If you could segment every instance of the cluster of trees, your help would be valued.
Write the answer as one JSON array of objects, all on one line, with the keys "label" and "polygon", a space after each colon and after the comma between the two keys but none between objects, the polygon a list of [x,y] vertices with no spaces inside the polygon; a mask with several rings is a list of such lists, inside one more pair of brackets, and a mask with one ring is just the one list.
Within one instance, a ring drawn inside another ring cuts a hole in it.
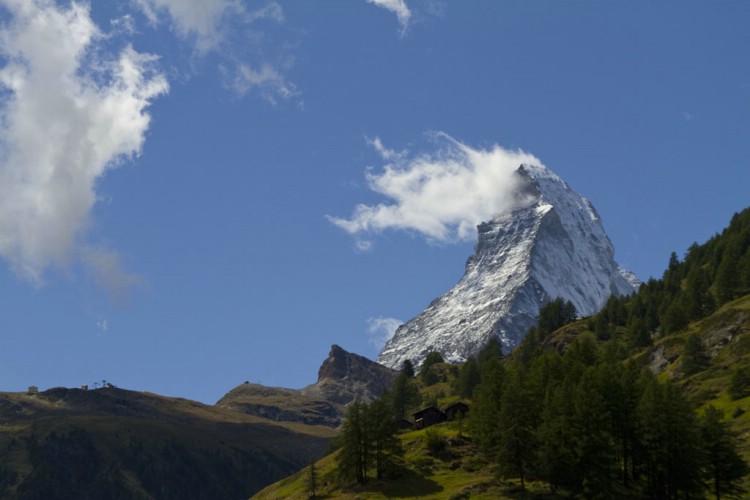
[{"label": "cluster of trees", "polygon": [[600,313],[591,318],[591,328],[601,340],[606,340],[620,327],[626,327],[630,346],[643,347],[649,345],[653,336],[679,332],[685,329],[690,322],[704,318],[726,303],[750,292],[750,208],[733,216],[729,225],[721,234],[717,234],[703,245],[692,244],[682,262],[674,252],[670,258],[668,267],[661,280],[651,279],[642,285],[636,294],[626,297],[612,297]]},{"label": "cluster of trees", "polygon": [[654,376],[631,361],[622,361],[628,353],[614,340],[600,346],[592,335],[583,335],[570,345],[564,355],[553,349],[538,351],[533,357],[514,356],[511,362],[488,361],[480,365],[480,381],[473,392],[473,405],[470,422],[474,439],[506,476],[519,478],[523,486],[528,477],[545,481],[553,488],[587,498],[613,498],[635,493],[644,498],[665,499],[698,498],[707,487],[718,496],[739,492],[739,481],[749,470],[736,451],[735,438],[723,422],[721,412],[710,407],[700,418],[683,393],[672,383],[658,381]]},{"label": "cluster of trees", "polygon": [[358,401],[350,403],[339,439],[340,449],[337,460],[338,475],[342,484],[358,483],[363,484],[372,478],[381,479],[397,475],[402,467],[403,448],[397,434],[398,430],[391,398],[386,395],[368,404]]}]

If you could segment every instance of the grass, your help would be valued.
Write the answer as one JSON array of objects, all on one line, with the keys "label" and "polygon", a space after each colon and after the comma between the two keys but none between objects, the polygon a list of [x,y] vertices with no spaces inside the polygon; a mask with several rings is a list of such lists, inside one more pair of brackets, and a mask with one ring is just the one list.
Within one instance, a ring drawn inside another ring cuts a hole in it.
[{"label": "grass", "polygon": [[[557,498],[549,494],[546,484],[533,482],[527,484],[526,490],[521,491],[519,481],[498,479],[495,468],[487,461],[474,444],[459,428],[457,422],[446,422],[422,430],[406,432],[400,436],[405,451],[403,473],[400,477],[383,481],[372,479],[364,485],[354,485],[343,489],[339,487],[336,475],[336,457],[333,453],[314,464],[319,478],[316,499],[357,498],[361,500],[399,498],[450,499],[508,499]],[[309,467],[259,492],[252,498],[261,500],[280,499],[307,499],[309,495]],[[430,434],[436,434],[445,441],[445,446],[441,451],[431,452],[429,448]]]}]

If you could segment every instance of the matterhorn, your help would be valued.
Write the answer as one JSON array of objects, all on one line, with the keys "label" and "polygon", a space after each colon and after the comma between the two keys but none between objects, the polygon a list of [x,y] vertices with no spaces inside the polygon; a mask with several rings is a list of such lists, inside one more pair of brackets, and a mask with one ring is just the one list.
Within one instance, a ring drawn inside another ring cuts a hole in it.
[{"label": "matterhorn", "polygon": [[621,269],[614,259],[614,249],[592,204],[546,167],[523,164],[513,174],[518,185],[511,208],[479,225],[474,254],[468,259],[463,277],[454,287],[405,324],[400,326],[384,347],[376,361],[389,367],[398,368],[407,359],[418,366],[430,351],[438,351],[447,362],[462,362],[479,351],[492,336],[499,338],[506,352],[518,344],[530,327],[534,326],[541,306],[557,298],[571,301],[580,317],[595,314],[611,295],[631,294],[640,283],[632,273]]}]

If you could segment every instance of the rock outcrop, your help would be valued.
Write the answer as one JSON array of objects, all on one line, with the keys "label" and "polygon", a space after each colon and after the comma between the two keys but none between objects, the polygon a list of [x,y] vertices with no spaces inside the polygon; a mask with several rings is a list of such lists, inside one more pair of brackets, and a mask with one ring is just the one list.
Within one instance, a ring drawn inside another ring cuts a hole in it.
[{"label": "rock outcrop", "polygon": [[335,403],[345,405],[356,399],[364,401],[371,401],[379,396],[392,385],[397,372],[362,356],[348,352],[337,345],[333,345],[328,357],[320,367],[317,382],[301,390],[302,394],[323,399]]},{"label": "rock outcrop", "polygon": [[268,387],[256,384],[244,383],[233,389],[218,401],[216,405],[244,413],[274,420],[336,427],[341,424],[346,405],[355,400],[368,402],[378,397],[393,384],[397,372],[359,355],[348,352],[337,345],[333,345],[328,356],[319,369],[317,382],[302,389]]}]

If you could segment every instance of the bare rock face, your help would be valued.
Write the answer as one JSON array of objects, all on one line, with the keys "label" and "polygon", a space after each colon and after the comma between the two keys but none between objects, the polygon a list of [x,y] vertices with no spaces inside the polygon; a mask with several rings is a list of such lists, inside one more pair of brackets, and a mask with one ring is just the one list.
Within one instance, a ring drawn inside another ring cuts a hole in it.
[{"label": "bare rock face", "polygon": [[330,402],[345,405],[357,399],[363,401],[370,401],[378,397],[391,386],[398,372],[377,363],[357,354],[349,353],[337,345],[333,345],[328,357],[320,367],[317,382],[303,389],[302,394],[319,397]]},{"label": "bare rock face", "polygon": [[398,372],[381,365],[362,356],[348,352],[334,344],[328,356],[319,369],[318,381],[302,389],[293,389],[263,386],[256,384],[244,383],[229,392],[217,402],[217,406],[230,408],[236,411],[277,421],[298,422],[310,425],[320,425],[337,428],[342,422],[346,404],[356,400],[368,402],[378,397],[391,386]]},{"label": "bare rock face", "polygon": [[574,191],[560,178],[545,167],[522,164],[515,173],[519,188],[512,208],[479,225],[474,255],[468,259],[464,275],[456,285],[415,317],[400,327],[384,347],[378,358],[379,363],[397,369],[407,358],[418,366],[429,352],[438,351],[448,362],[462,362],[479,351],[491,337],[498,337],[507,350],[515,348],[530,327],[535,325],[540,307],[557,298],[571,301],[581,316],[594,314],[603,306],[611,294],[620,295],[632,293],[639,283],[635,276],[621,269],[614,260],[614,249],[605,232],[598,214],[588,200]]}]

